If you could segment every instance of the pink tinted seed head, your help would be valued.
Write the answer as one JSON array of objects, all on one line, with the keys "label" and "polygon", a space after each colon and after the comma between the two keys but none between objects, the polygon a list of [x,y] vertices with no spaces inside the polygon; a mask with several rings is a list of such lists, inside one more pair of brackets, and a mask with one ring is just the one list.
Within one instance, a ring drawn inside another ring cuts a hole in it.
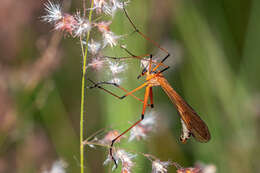
[{"label": "pink tinted seed head", "polygon": [[94,3],[93,8],[94,9],[95,9],[97,14],[98,14],[102,13],[102,9],[105,8],[103,7],[108,5],[109,4],[105,1],[107,0],[94,0],[93,5]]},{"label": "pink tinted seed head", "polygon": [[122,166],[125,168],[129,169],[134,166],[134,161],[133,163],[132,159],[137,156],[132,154],[125,152],[127,151],[122,150],[118,150],[116,153],[117,157],[119,158],[122,163]]},{"label": "pink tinted seed head", "polygon": [[121,171],[121,173],[131,173],[131,170],[127,169],[128,168],[123,167]]},{"label": "pink tinted seed head", "polygon": [[[113,140],[118,136],[121,134],[116,130],[112,130],[110,131],[109,131],[101,141],[101,143],[106,144],[111,144],[112,140]],[[116,140],[116,142],[120,142],[121,136],[120,138]]]},{"label": "pink tinted seed head", "polygon": [[177,173],[202,173],[201,170],[201,168],[181,168],[177,170]]},{"label": "pink tinted seed head", "polygon": [[100,70],[103,66],[105,62],[102,58],[96,57],[97,58],[92,58],[90,63],[88,63],[87,68],[90,67],[95,70]]},{"label": "pink tinted seed head", "polygon": [[198,173],[216,173],[217,171],[217,167],[213,164],[204,164],[200,162],[199,162],[195,164],[195,168],[199,168],[202,170]]},{"label": "pink tinted seed head", "polygon": [[73,32],[76,27],[78,24],[74,17],[75,16],[73,16],[69,14],[64,14],[62,18],[62,19],[59,20],[55,25],[55,30],[58,30],[66,32],[70,34],[71,35],[73,35]]},{"label": "pink tinted seed head", "polygon": [[135,139],[136,138],[137,140],[144,139],[146,138],[148,133],[152,131],[156,122],[156,119],[154,115],[150,115],[150,116],[145,117],[143,121],[142,121],[131,129],[130,133],[130,137],[129,137],[128,141],[131,141]]},{"label": "pink tinted seed head", "polygon": [[[137,156],[135,155],[134,155],[125,151],[121,149],[119,150],[118,150],[114,153],[114,157],[116,161],[116,162],[118,165],[121,161],[122,167],[121,173],[122,172],[131,172],[132,167],[136,164],[131,160]],[[108,158],[104,161],[104,165],[106,165],[111,162],[113,162],[113,161],[110,155],[108,155]],[[115,168],[115,164],[112,169],[114,170]]]},{"label": "pink tinted seed head", "polygon": [[112,22],[110,21],[101,21],[103,22],[95,23],[94,22],[94,26],[96,26],[101,33],[109,32],[110,30],[110,26]]},{"label": "pink tinted seed head", "polygon": [[169,161],[163,162],[159,160],[156,160],[152,162],[152,173],[167,173],[167,168],[171,163]]}]

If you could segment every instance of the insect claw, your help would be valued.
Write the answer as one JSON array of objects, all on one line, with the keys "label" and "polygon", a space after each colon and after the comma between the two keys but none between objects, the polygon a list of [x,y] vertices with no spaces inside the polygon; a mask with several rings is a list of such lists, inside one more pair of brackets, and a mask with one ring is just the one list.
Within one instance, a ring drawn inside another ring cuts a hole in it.
[{"label": "insect claw", "polygon": [[127,96],[123,95],[125,96],[120,97],[120,99],[123,99]]},{"label": "insect claw", "polygon": [[112,160],[113,160],[115,165],[115,169],[118,168],[118,165],[114,157],[112,155]]},{"label": "insect claw", "polygon": [[116,168],[118,167],[118,165],[116,161],[116,160],[113,155],[113,150],[112,152],[113,148],[112,149],[113,145],[116,140],[116,139],[117,138],[113,139],[111,145],[110,144],[110,148],[109,152],[110,150],[110,155],[114,163]]}]

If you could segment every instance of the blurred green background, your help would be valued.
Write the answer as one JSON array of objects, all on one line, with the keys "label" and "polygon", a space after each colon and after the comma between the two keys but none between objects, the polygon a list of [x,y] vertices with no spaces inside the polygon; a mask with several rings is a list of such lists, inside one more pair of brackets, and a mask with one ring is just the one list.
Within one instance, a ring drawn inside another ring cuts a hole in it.
[{"label": "blurred green background", "polygon": [[[208,124],[212,137],[210,143],[202,144],[192,139],[185,145],[180,143],[178,139],[181,133],[180,121],[175,108],[160,87],[154,88],[155,113],[159,120],[158,124],[146,140],[129,142],[125,139],[119,146],[140,152],[152,154],[164,161],[170,160],[176,162],[185,167],[190,167],[199,162],[216,165],[217,172],[230,173],[260,172],[259,124],[260,120],[260,82],[259,78],[260,70],[259,64],[260,44],[260,0],[167,0],[163,1],[151,0],[132,0],[127,7],[129,14],[139,29],[168,50],[172,56],[166,61],[172,67],[164,74],[169,82],[201,116]],[[42,22],[39,17],[43,15],[43,1],[28,0],[24,1],[5,0],[0,2],[0,19],[1,23],[0,38],[0,173],[10,172],[33,173],[50,168],[54,161],[62,159],[67,163],[67,172],[79,172],[79,135],[81,68],[82,64],[80,44],[78,40],[52,31],[52,27]],[[110,128],[122,131],[139,118],[143,106],[131,97],[121,101],[97,89],[91,90],[87,89],[85,119],[86,137],[103,128]],[[111,172],[111,167],[102,165],[107,155],[107,150],[101,147],[91,148],[86,146],[86,172]],[[157,48],[137,34],[128,35],[122,42],[135,54],[153,53],[158,56],[163,55]],[[121,74],[123,81],[122,86],[130,90],[143,82],[136,79],[141,69],[138,61],[134,60],[129,63],[128,69]],[[115,16],[111,27],[112,31],[119,35],[132,33],[132,29],[122,12],[118,12]],[[133,172],[151,172],[151,162],[139,155],[134,160],[136,165]],[[96,81],[108,79],[106,72],[99,72],[88,69],[86,76]],[[81,7],[82,1],[64,1],[64,7],[74,12]],[[121,50],[115,48],[106,50],[107,54],[115,56],[123,55]],[[144,90],[136,94],[142,98]],[[168,172],[175,172],[176,168],[170,168]],[[97,33],[92,33],[91,38],[95,38]],[[114,172],[120,172],[119,168]]]}]

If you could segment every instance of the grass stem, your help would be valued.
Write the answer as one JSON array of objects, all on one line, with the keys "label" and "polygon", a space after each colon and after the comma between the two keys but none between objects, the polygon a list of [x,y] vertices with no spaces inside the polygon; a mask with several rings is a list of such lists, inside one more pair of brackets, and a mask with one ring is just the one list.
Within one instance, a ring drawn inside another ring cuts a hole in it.
[{"label": "grass stem", "polygon": [[[84,139],[84,113],[86,108],[85,107],[85,99],[86,101],[85,95],[86,95],[85,91],[85,87],[86,71],[87,54],[88,52],[88,43],[90,35],[90,31],[88,31],[86,39],[86,45],[84,53],[82,48],[83,62],[82,71],[81,88],[81,102],[80,119],[80,159],[81,173],[84,173],[84,147],[83,143]],[[89,22],[91,22],[93,9],[93,0],[92,0],[91,5],[91,7],[89,15]],[[83,45],[82,40],[81,41],[81,45]]]}]

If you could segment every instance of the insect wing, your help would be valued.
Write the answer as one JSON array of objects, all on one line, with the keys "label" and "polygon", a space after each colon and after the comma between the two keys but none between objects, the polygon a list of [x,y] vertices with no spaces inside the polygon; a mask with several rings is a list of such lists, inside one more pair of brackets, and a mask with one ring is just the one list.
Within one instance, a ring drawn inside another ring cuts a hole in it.
[{"label": "insect wing", "polygon": [[166,93],[176,107],[178,111],[181,118],[185,124],[188,129],[197,141],[202,142],[207,142],[210,140],[211,136],[207,126],[205,123],[193,109],[189,104],[185,102],[183,98],[171,87],[165,78],[161,77],[159,80],[159,82]]}]

